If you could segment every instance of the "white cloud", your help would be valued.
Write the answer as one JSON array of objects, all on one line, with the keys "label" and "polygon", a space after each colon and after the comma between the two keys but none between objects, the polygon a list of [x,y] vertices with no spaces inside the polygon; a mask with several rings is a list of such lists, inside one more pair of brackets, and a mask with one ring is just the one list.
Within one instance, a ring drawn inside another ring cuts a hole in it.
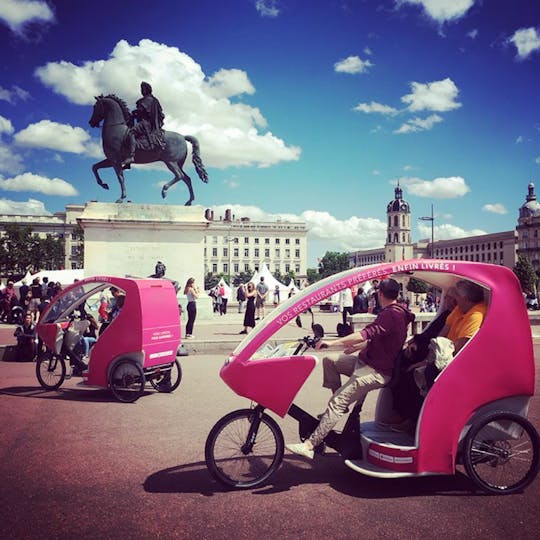
[{"label": "white cloud", "polygon": [[65,61],[49,63],[37,69],[36,74],[42,82],[72,102],[81,105],[93,105],[95,95],[114,93],[122,97],[132,104],[140,97],[138,81],[143,80],[150,82],[164,109],[166,129],[197,137],[200,143],[202,160],[206,166],[223,167],[245,165],[271,166],[282,161],[298,160],[301,148],[286,145],[284,141],[270,132],[260,132],[261,127],[266,126],[266,120],[258,108],[241,103],[234,103],[230,98],[255,91],[245,72],[233,69],[221,70],[209,78],[203,72],[201,66],[190,57],[176,48],[145,39],[133,46],[123,39],[117,43],[108,59],[85,62],[79,66]]},{"label": "white cloud", "polygon": [[394,130],[394,133],[399,134],[403,134],[422,131],[428,130],[432,129],[435,124],[442,122],[442,118],[438,115],[434,114],[424,118],[414,117],[403,124],[396,130]]},{"label": "white cloud", "polygon": [[4,144],[0,143],[0,172],[8,174],[18,174],[24,170],[23,161],[22,157],[20,155],[13,151],[13,149],[8,146]]},{"label": "white cloud", "polygon": [[339,61],[334,64],[334,70],[338,72],[351,74],[364,73],[371,67],[374,65],[373,63],[368,60],[363,60],[359,57],[355,55],[356,56],[350,56],[344,59]]},{"label": "white cloud", "polygon": [[455,101],[459,93],[457,86],[449,77],[443,80],[430,82],[425,84],[416,82],[410,83],[412,93],[404,96],[400,99],[407,104],[410,111],[419,111],[426,110],[440,112],[446,112],[461,107],[461,104]]},{"label": "white cloud", "polygon": [[43,203],[43,202],[33,199],[28,199],[28,201],[14,201],[3,198],[0,201],[0,214],[9,215],[51,215],[51,212],[47,211]]},{"label": "white cloud", "polygon": [[4,21],[9,26],[13,32],[18,33],[22,32],[25,26],[30,23],[37,22],[54,22],[54,15],[45,1],[33,0],[3,0],[0,3],[0,19]]},{"label": "white cloud", "polygon": [[483,211],[496,214],[507,214],[508,212],[506,208],[503,204],[499,203],[494,203],[496,204],[485,204],[482,208]]},{"label": "white cloud", "polygon": [[264,17],[270,17],[274,18],[278,16],[280,12],[278,5],[277,0],[256,0],[255,6],[260,15]]},{"label": "white cloud", "polygon": [[11,134],[15,131],[12,124],[10,120],[0,115],[0,135],[4,133]]},{"label": "white cloud", "polygon": [[[435,241],[440,240],[447,240],[487,234],[487,232],[481,229],[476,229],[466,230],[457,226],[449,224],[442,224],[440,225],[435,225],[434,232]],[[431,225],[427,225],[423,223],[419,223],[418,230],[421,237],[426,238],[431,238]]]},{"label": "white cloud", "polygon": [[225,209],[231,209],[236,218],[247,217],[255,221],[275,221],[279,220],[291,222],[306,222],[308,229],[308,240],[313,241],[320,241],[331,250],[338,251],[348,251],[380,247],[384,244],[386,235],[386,222],[373,218],[361,218],[354,216],[344,220],[339,219],[326,212],[307,210],[299,214],[276,214],[268,213],[258,207],[233,204],[225,204],[213,207],[215,220],[225,215]]},{"label": "white cloud", "polygon": [[540,36],[537,30],[533,26],[528,28],[523,28],[516,31],[508,41],[514,44],[517,50],[518,57],[522,60],[526,58],[534,52],[540,49]]},{"label": "white cloud", "polygon": [[11,90],[4,88],[0,85],[0,100],[8,102],[12,104],[18,101],[25,101],[30,98],[30,94],[25,90],[15,85],[13,85]]},{"label": "white cloud", "polygon": [[535,159],[535,163],[540,164],[540,156]]},{"label": "white cloud", "polygon": [[8,179],[0,178],[0,190],[20,192],[25,191],[30,191],[39,192],[47,195],[70,196],[74,196],[78,194],[77,190],[73,186],[63,179],[57,178],[52,179],[27,172]]},{"label": "white cloud", "polygon": [[377,102],[372,101],[369,103],[360,103],[352,109],[355,111],[363,112],[368,114],[373,113],[378,113],[386,115],[394,115],[398,113],[398,110],[390,106],[382,104]]},{"label": "white cloud", "polygon": [[244,71],[237,69],[221,69],[212,76],[208,81],[211,88],[211,92],[214,97],[219,98],[223,97],[228,98],[232,96],[244,94],[255,94],[255,89]]},{"label": "white cloud", "polygon": [[518,144],[519,144],[523,142],[524,141],[524,137],[520,135],[516,138],[515,143]]},{"label": "white cloud", "polygon": [[462,177],[444,177],[436,178],[430,181],[425,180],[418,178],[404,177],[398,179],[399,184],[403,186],[410,194],[422,197],[437,199],[450,199],[462,197],[471,190]]},{"label": "white cloud", "polygon": [[463,17],[474,4],[476,0],[396,0],[398,6],[405,4],[412,4],[421,6],[427,15],[439,23],[443,23]]},{"label": "white cloud", "polygon": [[474,40],[478,36],[479,32],[477,29],[474,29],[467,33],[467,35],[468,37]]},{"label": "white cloud", "polygon": [[17,144],[24,146],[50,149],[78,154],[86,154],[95,156],[98,151],[97,156],[101,155],[101,151],[95,142],[92,141],[90,135],[82,128],[59,123],[48,120],[43,120],[35,124],[31,124],[24,129],[15,134],[14,139]]}]

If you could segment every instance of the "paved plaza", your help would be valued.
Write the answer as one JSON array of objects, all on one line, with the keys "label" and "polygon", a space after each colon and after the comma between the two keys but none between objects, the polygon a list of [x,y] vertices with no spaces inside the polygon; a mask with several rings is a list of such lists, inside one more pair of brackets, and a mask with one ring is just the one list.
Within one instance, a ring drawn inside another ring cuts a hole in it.
[{"label": "paved plaza", "polygon": [[[538,538],[540,534],[540,480],[536,480],[523,494],[506,497],[488,496],[472,492],[472,485],[461,469],[455,476],[389,480],[364,477],[347,468],[332,450],[312,463],[287,453],[280,469],[265,487],[243,491],[227,491],[210,477],[204,462],[204,443],[213,424],[229,411],[250,406],[248,401],[233,394],[219,378],[219,368],[240,337],[241,316],[233,311],[226,316],[196,324],[190,356],[182,358],[183,381],[173,394],[159,394],[149,388],[135,404],[116,403],[109,391],[80,387],[76,378],[66,381],[58,392],[45,392],[36,381],[34,363],[0,362],[0,417],[2,421],[0,440],[0,537],[6,539],[39,538],[80,539],[198,538],[202,539],[257,538],[437,538]],[[320,412],[326,403],[328,393],[320,387],[322,369],[319,364],[294,402],[312,413]],[[281,419],[272,414],[282,429],[286,441],[297,441],[297,423],[288,417]],[[329,331],[339,320],[339,314],[324,314],[316,317]],[[529,418],[540,427],[540,399],[533,397]],[[196,351],[210,338],[221,342],[211,353]],[[285,330],[289,337],[303,336],[308,332],[292,325]],[[370,395],[362,415],[372,415],[375,395]],[[540,352],[538,343],[534,348],[538,359]],[[305,326],[309,326],[310,318],[304,317]]]}]

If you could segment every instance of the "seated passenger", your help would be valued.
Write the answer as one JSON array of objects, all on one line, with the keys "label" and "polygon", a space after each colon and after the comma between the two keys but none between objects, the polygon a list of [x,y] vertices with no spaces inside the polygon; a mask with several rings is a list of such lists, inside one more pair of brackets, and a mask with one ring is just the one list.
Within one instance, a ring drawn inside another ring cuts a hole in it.
[{"label": "seated passenger", "polygon": [[[474,283],[466,280],[462,280],[456,283],[455,288],[449,289],[445,297],[450,296],[449,301],[455,295],[456,306],[447,317],[438,337],[445,337],[453,342],[455,356],[468,341],[479,329],[483,321],[487,309],[484,300],[484,288]],[[426,364],[425,358],[431,338],[436,337],[430,332],[429,339],[421,340],[423,357],[418,352],[421,348],[411,346],[412,352],[403,354],[415,359],[416,363],[409,364],[406,370],[407,374],[401,379],[393,390],[395,410],[405,418],[402,426],[394,426],[409,430],[414,426],[424,399],[419,393],[419,389],[414,382],[413,371],[418,367],[426,365],[425,376],[428,390],[440,372],[434,363]],[[447,310],[450,304],[445,304]]]}]

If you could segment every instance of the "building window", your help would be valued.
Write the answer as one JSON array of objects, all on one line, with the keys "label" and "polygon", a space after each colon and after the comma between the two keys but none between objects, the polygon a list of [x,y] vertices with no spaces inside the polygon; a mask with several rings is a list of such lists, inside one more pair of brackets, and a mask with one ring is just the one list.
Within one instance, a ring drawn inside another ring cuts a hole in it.
[{"label": "building window", "polygon": [[245,248],[244,251],[244,257],[249,257],[249,248]]},{"label": "building window", "polygon": [[265,257],[270,257],[270,249],[265,249]]},{"label": "building window", "polygon": [[249,265],[250,264],[246,263],[244,265],[244,270],[245,272],[249,272],[250,270]]},{"label": "building window", "polygon": [[285,273],[289,273],[290,271],[290,265],[291,264],[287,263],[285,265]]},{"label": "building window", "polygon": [[213,257],[217,257],[217,248],[212,248],[212,255]]},{"label": "building window", "polygon": [[296,249],[295,252],[295,257],[299,258],[300,256],[300,249]]},{"label": "building window", "polygon": [[223,271],[224,273],[228,273],[228,263],[223,263]]},{"label": "building window", "polygon": [[286,249],[285,252],[285,256],[286,258],[290,258],[290,249]]},{"label": "building window", "polygon": [[214,243],[218,243],[218,238],[217,236],[213,236],[212,238],[212,242]]},{"label": "building window", "polygon": [[399,225],[398,216],[396,216],[398,215],[394,216],[394,227],[398,227]]},{"label": "building window", "polygon": [[288,238],[285,239],[285,244],[288,245],[290,244],[290,239]]},{"label": "building window", "polygon": [[238,237],[234,237],[233,239],[233,243],[238,244],[239,242],[239,241]]},{"label": "building window", "polygon": [[270,240],[269,238],[265,238],[265,244],[270,244]]},{"label": "building window", "polygon": [[234,268],[234,272],[237,273],[239,272],[239,265],[238,263],[234,263],[233,268]]},{"label": "building window", "polygon": [[249,237],[244,237],[244,242],[245,244],[249,243]]},{"label": "building window", "polygon": [[217,273],[217,263],[213,263],[212,266],[212,271],[213,273]]},{"label": "building window", "polygon": [[254,250],[254,255],[255,257],[259,257],[259,250],[260,249],[256,248]]},{"label": "building window", "polygon": [[279,238],[275,238],[275,244],[280,244],[280,240]]},{"label": "building window", "polygon": [[295,240],[295,244],[298,245],[300,244],[300,239],[296,238]]},{"label": "building window", "polygon": [[226,257],[228,256],[228,248],[226,247],[224,248],[223,249],[223,256]]},{"label": "building window", "polygon": [[280,257],[280,250],[281,249],[277,248],[275,250],[275,255],[276,257]]},{"label": "building window", "polygon": [[233,256],[235,257],[239,257],[239,248],[234,248],[233,251]]},{"label": "building window", "polygon": [[300,273],[300,266],[301,265],[297,264],[295,266],[295,271],[297,274]]},{"label": "building window", "polygon": [[259,239],[257,236],[254,240],[255,245],[256,244],[259,244]]}]

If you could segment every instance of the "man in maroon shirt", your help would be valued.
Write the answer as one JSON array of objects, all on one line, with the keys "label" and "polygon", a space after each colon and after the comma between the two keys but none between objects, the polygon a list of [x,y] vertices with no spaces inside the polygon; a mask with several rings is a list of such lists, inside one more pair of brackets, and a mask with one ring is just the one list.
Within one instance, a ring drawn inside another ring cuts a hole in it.
[{"label": "man in maroon shirt", "polygon": [[[393,279],[384,279],[379,286],[378,294],[381,310],[376,319],[359,332],[334,340],[320,340],[316,348],[322,348],[338,346],[343,347],[343,353],[331,354],[323,358],[323,387],[329,388],[333,394],[321,418],[318,426],[309,438],[304,443],[290,444],[286,446],[290,451],[313,459],[314,450],[324,439],[354,401],[362,403],[369,391],[381,388],[390,381],[395,361],[406,339],[408,326],[415,316],[396,302],[400,289],[399,283]],[[350,376],[345,384],[341,384],[341,374]]]}]

